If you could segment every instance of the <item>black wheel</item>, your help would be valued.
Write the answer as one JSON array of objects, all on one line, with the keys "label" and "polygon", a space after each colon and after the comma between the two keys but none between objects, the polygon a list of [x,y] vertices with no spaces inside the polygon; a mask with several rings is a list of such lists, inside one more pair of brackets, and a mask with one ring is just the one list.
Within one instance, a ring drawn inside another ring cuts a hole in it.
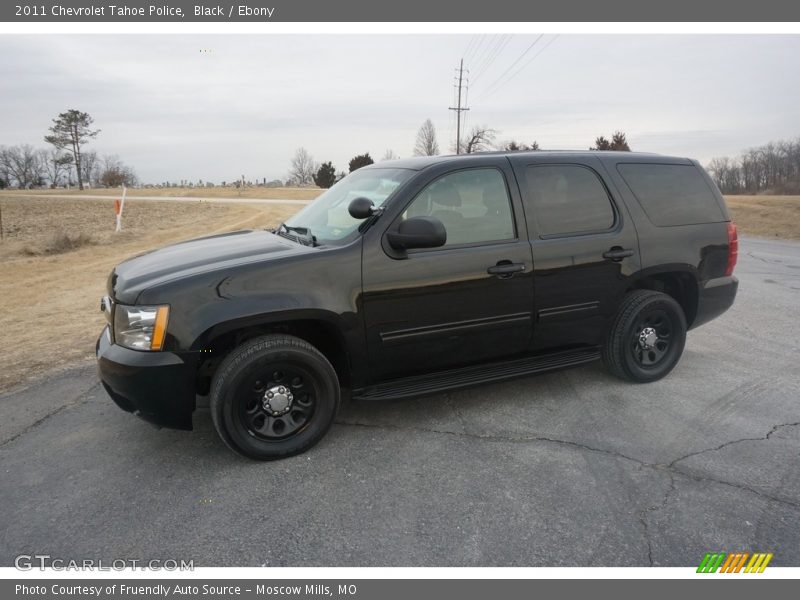
[{"label": "black wheel", "polygon": [[257,460],[273,460],[302,453],[318,442],[332,425],[340,403],[340,387],[335,371],[326,358],[310,344],[296,337],[285,335],[269,335],[251,340],[238,347],[225,358],[213,378],[210,396],[210,409],[215,428],[226,445],[239,454]]},{"label": "black wheel", "polygon": [[610,372],[621,378],[636,382],[651,382],[664,377],[675,367],[683,352],[686,335],[686,320],[682,308],[675,299],[666,294],[649,290],[636,290],[626,295],[606,339],[603,350],[603,359]]}]

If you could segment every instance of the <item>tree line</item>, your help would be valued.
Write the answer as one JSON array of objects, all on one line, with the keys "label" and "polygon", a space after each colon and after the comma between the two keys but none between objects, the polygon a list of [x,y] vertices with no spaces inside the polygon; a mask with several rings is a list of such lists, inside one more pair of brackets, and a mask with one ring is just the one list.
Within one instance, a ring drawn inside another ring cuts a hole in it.
[{"label": "tree line", "polygon": [[[287,181],[287,185],[304,186],[314,184],[322,188],[328,188],[347,175],[342,171],[338,173],[331,161],[318,163],[306,149],[302,147],[296,150],[292,159]],[[453,144],[452,151],[468,154],[496,150],[513,151],[536,151],[540,149],[538,142],[525,143],[513,140],[497,143],[498,131],[485,125],[474,126],[464,135],[458,144]],[[413,156],[439,156],[440,150],[435,127],[431,119],[426,119],[418,130],[413,150]],[[625,133],[617,131],[612,134],[611,139],[602,136],[596,137],[594,146],[589,150],[604,150],[631,151]],[[348,164],[350,174],[358,168],[374,163],[368,152],[352,158]],[[389,148],[381,160],[392,160],[399,157]]]},{"label": "tree line", "polygon": [[800,194],[800,137],[794,140],[771,142],[761,146],[748,149],[736,157],[716,157],[707,165],[707,169],[722,193],[729,194],[755,194],[762,193],[785,194]]},{"label": "tree line", "polygon": [[[331,161],[320,163],[316,162],[310,153],[305,148],[301,147],[296,150],[292,159],[286,185],[307,186],[313,184],[323,188],[328,188],[347,175],[342,171],[337,173]],[[354,156],[348,163],[350,173],[364,166],[375,163],[373,159],[368,152],[364,154]],[[384,160],[396,158],[392,150],[387,150]]]},{"label": "tree line", "polygon": [[137,178],[134,169],[124,164],[117,155],[100,156],[94,151],[87,151],[84,147],[100,133],[100,129],[93,129],[93,118],[87,113],[71,109],[54,118],[48,134],[43,137],[50,146],[46,148],[37,148],[29,144],[0,146],[0,188],[11,187],[21,188],[74,186],[84,190],[84,184],[111,187],[136,184]]}]

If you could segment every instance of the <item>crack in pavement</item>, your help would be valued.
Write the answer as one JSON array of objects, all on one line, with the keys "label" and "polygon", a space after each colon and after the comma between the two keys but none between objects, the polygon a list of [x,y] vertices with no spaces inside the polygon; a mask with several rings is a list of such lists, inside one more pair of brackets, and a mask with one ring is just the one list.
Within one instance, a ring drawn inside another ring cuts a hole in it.
[{"label": "crack in pavement", "polygon": [[754,255],[752,251],[747,251],[746,255],[754,259],[762,262],[767,264],[785,266],[786,263],[780,260],[776,259],[769,259],[759,256]]},{"label": "crack in pavement", "polygon": [[386,429],[396,431],[414,431],[479,439],[486,441],[493,441],[517,443],[545,442],[569,446],[597,453],[602,453],[631,461],[643,466],[657,466],[636,458],[628,456],[617,451],[593,447],[573,441],[539,436],[509,436],[471,433],[467,431],[461,432],[419,427],[404,427],[393,425],[382,425],[351,421],[338,420],[333,422],[338,425],[369,428]]},{"label": "crack in pavement", "polygon": [[470,434],[470,429],[468,426],[467,419],[463,415],[461,411],[458,406],[458,403],[453,401],[449,393],[444,393],[444,404],[450,408],[456,416],[461,425],[463,430],[465,434]]},{"label": "crack in pavement", "polygon": [[66,409],[81,405],[94,398],[93,390],[95,390],[100,384],[94,384],[91,387],[75,396],[73,399],[49,412],[33,422],[17,433],[6,439],[0,441],[0,448],[2,448],[35,429],[44,422],[48,420]]},{"label": "crack in pavement", "polygon": [[711,477],[696,475],[679,469],[675,464],[691,456],[698,455],[737,443],[747,441],[765,441],[780,428],[798,426],[800,422],[795,422],[775,425],[763,438],[745,438],[727,442],[720,446],[688,454],[667,464],[661,463],[652,463],[614,450],[595,447],[573,441],[541,436],[519,436],[485,435],[458,432],[419,427],[403,427],[392,425],[379,425],[353,421],[336,420],[334,424],[347,426],[393,430],[398,431],[415,431],[492,441],[515,443],[550,443],[575,448],[579,450],[603,454],[633,462],[643,467],[666,473],[671,477],[678,475],[697,481],[708,481],[731,487],[757,495],[763,498],[795,508],[800,510],[800,503],[776,497],[759,490],[740,484]]},{"label": "crack in pavement", "polygon": [[649,513],[665,509],[669,499],[670,494],[676,491],[674,473],[671,471],[667,471],[669,476],[670,484],[661,501],[658,505],[646,507],[639,512],[639,521],[642,527],[644,539],[647,545],[647,555],[650,566],[654,566],[653,551],[653,546],[647,517]]},{"label": "crack in pavement", "polygon": [[768,439],[781,428],[800,426],[800,422],[790,422],[773,426],[768,433],[764,436],[756,438],[742,438],[726,442],[718,446],[689,453],[670,462],[666,467],[670,469],[673,469],[677,463],[695,456],[710,452],[718,451],[726,447],[736,444],[749,441],[764,441]]},{"label": "crack in pavement", "polygon": [[638,520],[647,548],[647,559],[650,565],[654,567],[653,547],[648,516],[652,513],[666,509],[670,495],[677,491],[675,477],[680,476],[697,482],[704,481],[715,483],[753,494],[765,499],[800,510],[800,503],[776,497],[748,486],[716,478],[689,473],[678,468],[677,463],[690,457],[718,450],[734,444],[746,441],[766,441],[781,428],[799,426],[800,422],[785,423],[773,426],[765,436],[758,438],[744,438],[730,441],[715,447],[690,453],[667,464],[659,463],[651,463],[622,453],[618,451],[594,447],[573,441],[541,436],[519,436],[485,435],[466,432],[462,433],[451,431],[419,427],[403,427],[392,425],[378,425],[354,421],[336,420],[336,425],[404,431],[410,430],[422,432],[483,440],[516,443],[549,443],[574,448],[578,450],[603,454],[635,463],[641,467],[662,473],[666,473],[669,478],[669,486],[658,504],[641,509],[638,513]]}]

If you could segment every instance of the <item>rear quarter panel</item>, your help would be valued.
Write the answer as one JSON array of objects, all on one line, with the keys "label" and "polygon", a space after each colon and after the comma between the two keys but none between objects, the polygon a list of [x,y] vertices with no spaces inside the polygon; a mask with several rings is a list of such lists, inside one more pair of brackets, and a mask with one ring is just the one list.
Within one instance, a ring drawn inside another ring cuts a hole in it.
[{"label": "rear quarter panel", "polygon": [[[605,171],[614,184],[633,217],[638,234],[642,268],[637,277],[642,278],[655,274],[669,272],[690,272],[697,282],[699,295],[702,299],[704,289],[714,288],[719,280],[725,277],[728,253],[728,223],[730,218],[722,196],[708,175],[697,162],[689,159],[671,158],[657,156],[647,157],[633,155],[630,160],[616,157],[607,157],[602,160]],[[647,162],[666,164],[692,165],[699,169],[717,199],[725,220],[709,223],[667,226],[657,226],[652,223],[634,194],[617,169],[617,164]],[[692,327],[708,320],[700,309]]]}]

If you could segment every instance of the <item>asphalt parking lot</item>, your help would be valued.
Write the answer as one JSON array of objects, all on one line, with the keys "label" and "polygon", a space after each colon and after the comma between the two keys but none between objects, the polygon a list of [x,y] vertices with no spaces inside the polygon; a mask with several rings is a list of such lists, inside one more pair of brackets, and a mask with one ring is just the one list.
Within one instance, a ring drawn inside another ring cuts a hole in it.
[{"label": "asphalt parking lot", "polygon": [[276,463],[254,463],[233,455],[217,438],[207,413],[197,415],[195,432],[158,431],[116,408],[98,385],[89,365],[49,377],[0,398],[0,566],[12,566],[15,555],[41,553],[67,559],[194,559],[196,566],[694,566],[707,551],[773,551],[772,565],[800,566],[800,243],[742,239],[737,273],[741,282],[737,304],[721,318],[690,333],[683,360],[667,379],[648,385],[625,384],[604,373],[601,364],[411,401],[347,405],[327,438],[309,453]]}]

